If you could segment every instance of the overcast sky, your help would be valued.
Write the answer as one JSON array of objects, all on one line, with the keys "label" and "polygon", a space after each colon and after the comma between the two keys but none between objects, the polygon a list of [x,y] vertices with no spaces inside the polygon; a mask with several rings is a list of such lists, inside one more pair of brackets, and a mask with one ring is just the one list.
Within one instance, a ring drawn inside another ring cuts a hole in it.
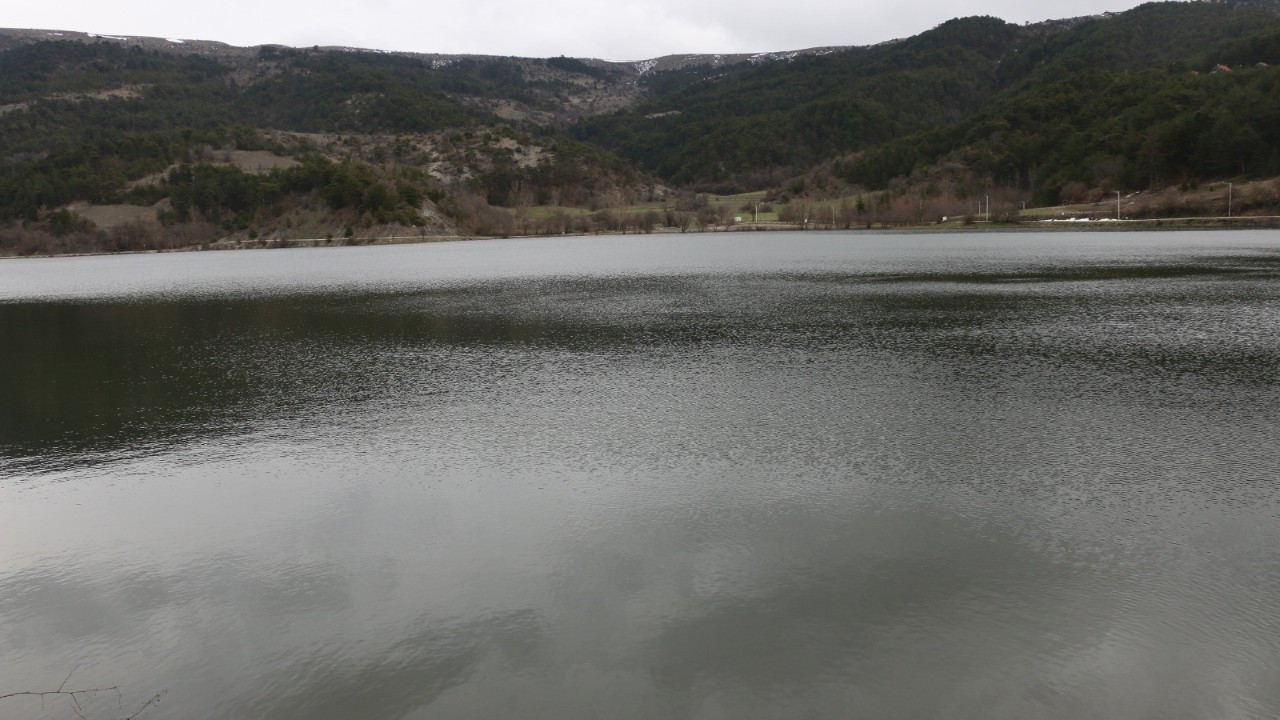
[{"label": "overcast sky", "polygon": [[562,55],[634,61],[675,53],[731,53],[797,49],[830,45],[862,45],[913,35],[960,15],[992,15],[1017,23],[1129,9],[1141,3],[1130,0],[979,0],[962,3],[933,0],[674,0],[418,0],[223,0],[216,2],[158,2],[154,0],[48,0],[10,3],[0,14],[0,26],[75,30],[105,34],[217,40],[237,45],[276,43],[295,46],[336,45],[419,52],[472,53],[542,57]]}]

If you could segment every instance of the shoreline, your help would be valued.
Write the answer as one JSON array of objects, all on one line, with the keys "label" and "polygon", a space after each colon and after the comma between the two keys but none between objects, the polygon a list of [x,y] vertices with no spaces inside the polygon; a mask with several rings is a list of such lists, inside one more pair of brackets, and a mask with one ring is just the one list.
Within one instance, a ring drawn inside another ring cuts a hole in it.
[{"label": "shoreline", "polygon": [[1280,216],[1245,216],[1241,217],[1199,217],[1108,220],[1034,220],[1017,223],[994,223],[987,221],[976,221],[969,224],[956,223],[875,227],[833,227],[829,225],[798,226],[790,223],[741,223],[704,229],[683,231],[675,227],[656,228],[653,232],[610,232],[484,236],[452,235],[428,236],[373,236],[342,238],[262,239],[238,241],[217,241],[205,245],[160,249],[20,255],[16,254],[0,254],[0,260],[15,260],[243,250],[356,247],[365,246],[419,244],[507,239],[526,239],[564,237],[608,237],[642,235],[690,235],[765,232],[839,232],[859,234],[926,234],[1112,232],[1280,229]]}]

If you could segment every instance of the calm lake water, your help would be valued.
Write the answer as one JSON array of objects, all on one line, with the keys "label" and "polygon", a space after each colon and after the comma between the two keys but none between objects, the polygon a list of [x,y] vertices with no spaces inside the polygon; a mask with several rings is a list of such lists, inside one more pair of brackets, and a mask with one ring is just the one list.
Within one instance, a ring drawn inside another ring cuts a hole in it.
[{"label": "calm lake water", "polygon": [[[70,687],[120,686],[81,700],[88,718],[118,718],[165,692],[144,718],[471,718],[1260,718],[1280,716],[1280,232],[935,235],[787,233],[516,240],[389,247],[120,256],[0,262],[0,693]],[[0,699],[0,717],[75,717],[65,699]]]}]

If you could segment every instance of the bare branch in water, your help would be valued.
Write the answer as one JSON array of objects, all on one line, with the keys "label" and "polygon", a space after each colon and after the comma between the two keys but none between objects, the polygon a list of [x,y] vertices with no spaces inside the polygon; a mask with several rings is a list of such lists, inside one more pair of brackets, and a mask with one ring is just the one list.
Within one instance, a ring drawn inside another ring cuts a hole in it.
[{"label": "bare branch in water", "polygon": [[[24,696],[41,698],[42,704],[46,697],[64,697],[69,698],[72,711],[82,720],[88,720],[82,709],[81,697],[101,692],[112,691],[117,694],[118,701],[122,702],[123,698],[119,690],[119,686],[111,686],[66,690],[67,684],[80,665],[76,665],[55,690],[37,691],[20,691],[0,694],[0,700]],[[136,720],[148,709],[159,702],[164,694],[164,690],[152,697],[131,715],[120,720]]]}]

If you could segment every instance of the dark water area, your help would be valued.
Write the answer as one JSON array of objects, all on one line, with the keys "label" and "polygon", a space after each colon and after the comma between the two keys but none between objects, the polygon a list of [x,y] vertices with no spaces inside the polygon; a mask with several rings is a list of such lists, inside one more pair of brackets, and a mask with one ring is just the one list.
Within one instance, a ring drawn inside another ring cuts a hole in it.
[{"label": "dark water area", "polygon": [[[947,235],[806,233],[541,239],[407,246],[23,260],[0,263],[0,693],[55,688],[74,667],[73,686],[121,688],[81,699],[88,717],[125,716],[162,691],[148,718],[775,718],[780,717],[1173,718],[1280,717],[1280,233],[1257,232]],[[66,698],[0,700],[0,717],[76,717]]]}]

